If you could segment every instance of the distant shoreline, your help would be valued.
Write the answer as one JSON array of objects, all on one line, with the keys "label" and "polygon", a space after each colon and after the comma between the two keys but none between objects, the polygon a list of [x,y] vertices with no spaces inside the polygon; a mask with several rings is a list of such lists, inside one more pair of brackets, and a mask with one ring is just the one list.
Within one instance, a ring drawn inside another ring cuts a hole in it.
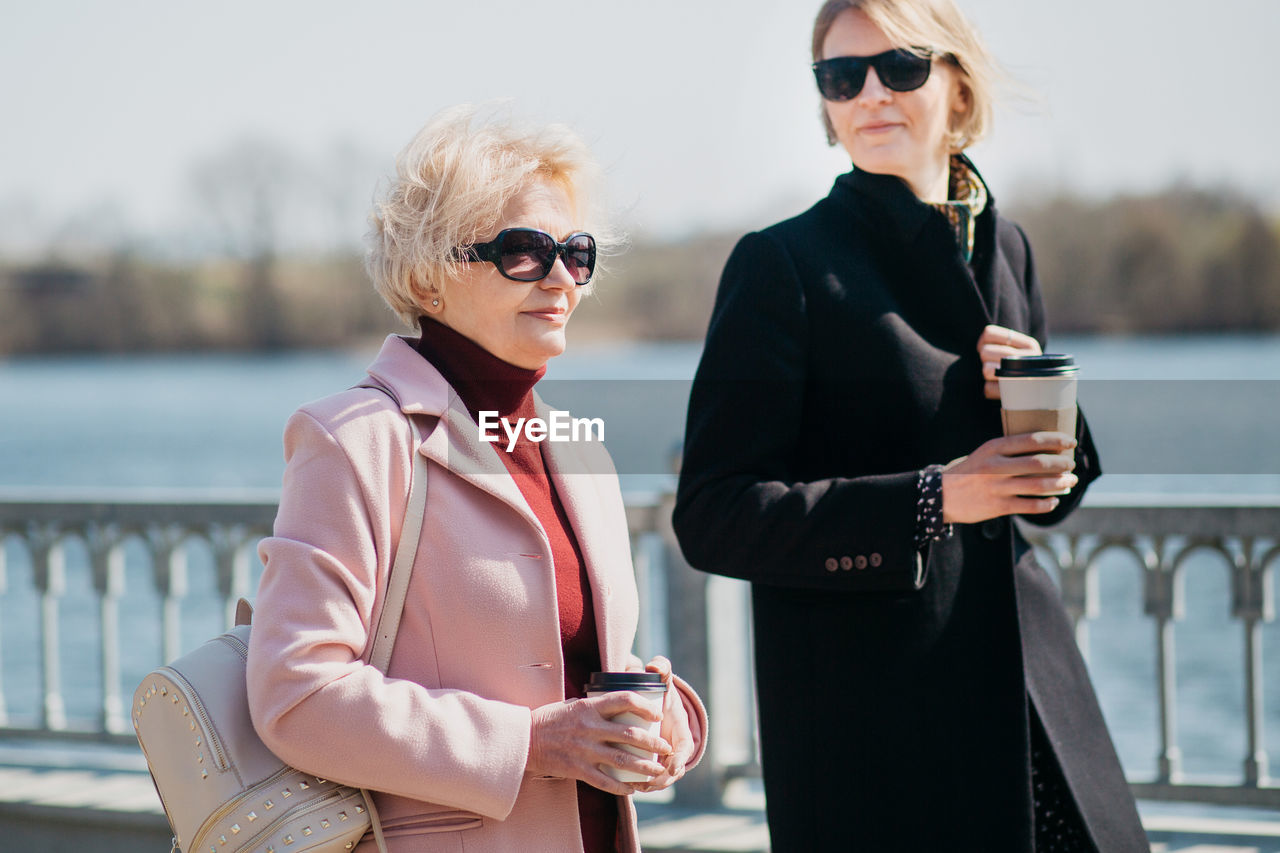
[{"label": "distant shoreline", "polygon": [[[272,352],[358,347],[404,329],[369,285],[359,256],[353,252],[284,258],[269,247],[255,256],[177,263],[151,259],[123,249],[75,259],[53,255],[40,262],[0,261],[0,356],[29,353]],[[1150,195],[1095,201],[1059,195],[1013,213],[1028,235],[1052,335],[1268,334],[1280,331],[1280,226],[1254,202],[1231,193],[1176,187]],[[740,234],[701,234],[678,241],[640,242],[610,261],[572,319],[572,341],[700,341],[705,334],[722,269]]]}]

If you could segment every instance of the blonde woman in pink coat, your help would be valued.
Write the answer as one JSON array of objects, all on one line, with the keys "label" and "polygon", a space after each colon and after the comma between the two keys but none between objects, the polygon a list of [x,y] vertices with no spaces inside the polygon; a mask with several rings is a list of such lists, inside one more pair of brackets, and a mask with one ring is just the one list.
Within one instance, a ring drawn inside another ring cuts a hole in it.
[{"label": "blonde woman in pink coat", "polygon": [[[587,188],[594,167],[581,141],[560,127],[531,130],[509,123],[482,120],[463,107],[435,117],[401,153],[392,186],[376,207],[368,269],[381,295],[402,319],[421,328],[419,337],[388,337],[368,374],[396,395],[359,387],[304,406],[289,420],[284,437],[287,464],[275,533],[259,546],[264,566],[247,666],[253,721],[263,739],[283,760],[322,777],[373,790],[390,851],[639,851],[631,793],[668,788],[696,763],[705,746],[706,716],[700,700],[661,657],[644,664],[631,654],[638,607],[623,504],[613,466],[599,441],[535,441],[526,430],[514,444],[485,441],[479,423],[492,412],[509,423],[550,414],[532,389],[549,359],[565,349],[565,328],[595,270],[596,248]],[[429,460],[428,493],[422,536],[387,674],[363,663],[404,515],[414,449]],[[582,698],[590,672],[647,669],[669,684],[659,736],[610,720],[623,712],[656,719],[634,692]],[[642,774],[645,783],[622,783],[603,771],[607,766]],[[623,750],[620,743],[657,755],[652,761]],[[359,853],[376,849],[368,834]]]}]

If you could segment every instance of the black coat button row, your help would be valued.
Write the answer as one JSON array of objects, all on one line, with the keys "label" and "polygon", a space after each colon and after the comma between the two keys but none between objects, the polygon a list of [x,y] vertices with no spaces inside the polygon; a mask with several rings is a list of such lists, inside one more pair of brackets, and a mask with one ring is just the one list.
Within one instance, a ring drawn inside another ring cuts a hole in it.
[{"label": "black coat button row", "polygon": [[839,570],[847,571],[855,568],[859,570],[865,569],[869,566],[875,568],[880,566],[883,561],[881,554],[872,552],[869,556],[859,555],[852,557],[846,555],[839,558],[829,556],[825,561],[825,567],[827,571],[832,572]]}]

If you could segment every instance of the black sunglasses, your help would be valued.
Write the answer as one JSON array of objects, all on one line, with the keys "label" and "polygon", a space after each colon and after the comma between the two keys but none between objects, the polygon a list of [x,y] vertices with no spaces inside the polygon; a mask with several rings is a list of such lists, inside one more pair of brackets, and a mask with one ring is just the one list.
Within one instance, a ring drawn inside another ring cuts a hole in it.
[{"label": "black sunglasses", "polygon": [[493,241],[460,248],[458,252],[461,259],[492,262],[504,277],[519,282],[541,281],[551,273],[557,258],[563,258],[566,268],[576,285],[585,285],[591,280],[596,262],[596,244],[593,236],[584,232],[572,233],[562,243],[546,232],[537,229],[519,227],[502,230]]},{"label": "black sunglasses", "polygon": [[885,87],[895,92],[905,92],[921,88],[929,78],[932,65],[933,51],[918,48],[913,50],[895,49],[871,56],[842,56],[815,62],[812,66],[819,91],[824,99],[839,102],[854,99],[863,88],[868,67],[874,68],[878,78]]}]

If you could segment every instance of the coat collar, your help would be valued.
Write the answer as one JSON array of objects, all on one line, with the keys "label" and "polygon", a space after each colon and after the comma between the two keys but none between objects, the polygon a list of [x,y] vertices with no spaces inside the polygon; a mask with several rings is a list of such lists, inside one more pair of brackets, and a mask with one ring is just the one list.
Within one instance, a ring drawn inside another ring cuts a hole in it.
[{"label": "coat collar", "polygon": [[449,409],[450,388],[439,371],[417,353],[411,341],[398,335],[389,335],[384,341],[380,350],[373,362],[367,369],[367,373],[393,391],[405,414],[440,416]]},{"label": "coat collar", "polygon": [[[952,325],[966,334],[995,321],[993,250],[996,215],[995,199],[989,193],[986,207],[978,218],[974,262],[978,270],[976,278],[962,258],[953,228],[941,212],[918,199],[903,180],[895,176],[871,173],[856,168],[836,179],[829,197],[835,203],[854,212],[855,216],[869,226],[868,230],[885,233],[902,248],[895,251],[894,258],[903,257],[916,272],[912,286],[934,288],[927,296],[930,301],[941,307]],[[977,169],[965,155],[958,156],[981,179]]]},{"label": "coat collar", "polygon": [[366,372],[394,392],[405,414],[437,418],[436,423],[419,447],[419,452],[449,471],[510,505],[545,537],[545,532],[504,465],[494,444],[480,440],[478,428],[459,396],[434,366],[417,352],[412,342],[398,335],[390,335],[384,342],[382,349]]},{"label": "coat collar", "polygon": [[[870,204],[876,211],[876,215],[886,217],[894,233],[905,243],[911,243],[920,237],[925,225],[939,215],[936,210],[916,197],[907,184],[897,176],[871,173],[856,168],[838,177],[831,191],[831,197],[838,201]],[[981,181],[981,175],[966,155],[960,154],[959,158]],[[988,190],[987,206],[983,213],[995,211],[995,200]]]},{"label": "coat collar", "polygon": [[915,241],[934,212],[914,195],[904,181],[896,176],[866,172],[856,168],[838,177],[831,192],[832,199],[848,204],[869,208],[870,217],[888,223],[890,229],[905,245]]},{"label": "coat collar", "polygon": [[[546,532],[526,501],[492,443],[480,441],[478,427],[461,400],[437,369],[417,352],[413,342],[394,334],[387,337],[367,373],[397,394],[403,413],[437,418],[436,424],[418,449],[424,456],[514,509],[546,540]],[[616,542],[603,508],[609,503],[601,492],[600,476],[613,474],[603,449],[593,445],[581,446],[576,442],[548,442],[543,450],[549,474],[575,534],[586,565],[595,608],[601,659],[604,666],[622,666],[629,651],[602,620],[609,610],[607,600],[612,594],[609,567],[617,565]],[[534,391],[534,403],[538,418],[549,419],[551,409]]]}]

